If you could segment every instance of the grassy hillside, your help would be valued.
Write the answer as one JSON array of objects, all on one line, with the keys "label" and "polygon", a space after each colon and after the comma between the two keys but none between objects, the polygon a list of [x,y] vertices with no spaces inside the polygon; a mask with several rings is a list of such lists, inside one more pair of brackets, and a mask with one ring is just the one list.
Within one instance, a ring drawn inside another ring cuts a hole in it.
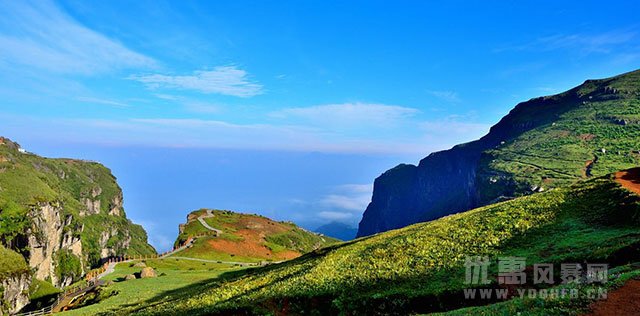
[{"label": "grassy hillside", "polygon": [[512,139],[506,139],[498,146],[485,152],[479,165],[479,190],[481,198],[485,201],[490,201],[502,195],[515,196],[560,186],[592,176],[600,176],[640,164],[640,70],[612,78],[600,80],[589,80],[579,87],[558,95],[531,100],[527,106],[519,106],[509,115],[513,117],[511,124],[524,125],[544,121],[545,123]]},{"label": "grassy hillside", "polygon": [[[71,159],[51,159],[20,151],[20,145],[0,136],[0,242],[7,247],[21,253],[28,259],[32,250],[29,237],[36,237],[38,247],[45,249],[65,248],[54,253],[56,270],[70,262],[59,262],[59,258],[65,258],[69,261],[81,261],[84,267],[97,265],[105,250],[113,254],[154,254],[155,250],[147,242],[147,236],[143,228],[127,219],[122,208],[122,192],[110,170],[98,163]],[[70,252],[79,239],[82,244],[82,251],[67,257],[66,252]],[[45,213],[43,208],[49,208],[51,212]]]},{"label": "grassy hillside", "polygon": [[[519,256],[527,258],[528,265],[535,263],[607,262],[617,269],[618,275],[611,275],[607,286],[615,286],[636,273],[627,264],[639,259],[640,235],[640,197],[621,187],[610,175],[570,186],[501,203],[353,241],[326,247],[282,264],[249,270],[247,274],[231,280],[212,279],[196,287],[185,288],[168,297],[158,296],[150,307],[143,305],[124,311],[153,315],[165,314],[268,313],[285,312],[293,314],[315,312],[321,314],[348,314],[425,313],[454,310],[483,302],[464,301],[462,290],[469,286],[464,284],[464,261],[466,255],[485,255],[491,258],[490,287],[496,287],[496,258],[500,256]],[[512,301],[480,308],[498,310],[507,314],[528,311],[532,304],[543,311],[559,314],[577,314],[586,308],[587,300],[562,301],[542,300],[531,302]]]},{"label": "grassy hillside", "polygon": [[15,252],[0,246],[0,280],[8,276],[22,274],[30,271],[23,257]]},{"label": "grassy hillside", "polygon": [[[318,248],[338,241],[329,237],[319,235],[305,230],[289,222],[278,222],[259,215],[245,214],[220,210],[211,210],[209,214],[206,210],[202,209],[189,214],[187,223],[182,227],[181,232],[176,241],[176,246],[185,243],[190,237],[199,236],[192,247],[176,254],[178,256],[227,261],[253,262],[264,261],[279,261],[294,258]],[[223,231],[219,234],[211,235],[213,232],[200,223],[196,218],[201,217],[210,227]]]},{"label": "grassy hillside", "polygon": [[109,283],[95,292],[90,293],[84,300],[86,306],[75,309],[62,313],[62,315],[94,315],[102,313],[107,314],[116,313],[122,309],[128,307],[154,299],[157,295],[177,290],[187,286],[194,286],[211,278],[219,276],[223,273],[237,270],[239,268],[232,265],[173,259],[166,259],[162,260],[155,259],[144,261],[146,265],[153,268],[159,274],[157,278],[138,279],[124,281],[125,276],[130,274],[139,273],[142,268],[133,266],[140,261],[118,264],[114,272],[103,279]]}]

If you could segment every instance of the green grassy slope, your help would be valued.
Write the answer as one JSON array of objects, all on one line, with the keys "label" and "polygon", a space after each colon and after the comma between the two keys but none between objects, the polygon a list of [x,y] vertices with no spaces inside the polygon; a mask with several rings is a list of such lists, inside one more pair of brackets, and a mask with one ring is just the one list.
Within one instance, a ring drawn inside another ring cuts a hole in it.
[{"label": "green grassy slope", "polygon": [[[194,289],[184,288],[179,295],[169,297],[157,296],[152,306],[141,305],[122,312],[155,315],[168,313],[189,315],[227,313],[272,313],[285,311],[292,314],[315,312],[321,314],[358,314],[415,313],[453,310],[472,304],[463,299],[462,290],[468,286],[464,284],[464,260],[466,255],[486,255],[490,257],[494,268],[498,256],[526,256],[529,263],[607,262],[623,270],[624,265],[640,258],[628,256],[625,251],[640,248],[640,197],[621,187],[609,175],[554,190],[484,207],[432,221],[324,248],[283,264],[250,270],[247,274],[230,281],[210,280],[208,284]],[[562,314],[578,313],[587,303],[580,301],[567,306],[542,301],[534,303],[539,306],[550,305]],[[509,310],[526,310],[527,304],[515,304],[509,300]],[[491,276],[492,286],[496,286],[495,278]],[[496,272],[493,267],[490,272],[494,277]]]},{"label": "green grassy slope", "polygon": [[54,303],[58,296],[58,294],[63,291],[55,287],[50,283],[46,281],[35,279],[33,279],[30,288],[30,301],[29,310],[38,310],[45,307],[49,306]]},{"label": "green grassy slope", "polygon": [[[123,215],[109,215],[109,211],[114,205],[114,201],[121,200],[122,192],[110,170],[98,163],[71,159],[50,159],[19,151],[19,145],[5,138],[0,137],[0,220],[0,240],[3,245],[22,253],[27,257],[29,250],[27,246],[28,231],[34,228],[30,212],[44,205],[53,205],[62,209],[60,217],[64,227],[63,233],[71,232],[74,237],[80,237],[83,245],[83,261],[88,265],[95,265],[99,262],[101,249],[99,242],[103,232],[118,231],[107,241],[107,247],[113,247],[118,254],[154,254],[155,250],[147,242],[147,235],[140,225],[135,225]],[[100,214],[80,216],[87,209],[82,200],[87,198],[100,202]],[[117,246],[126,244],[127,237],[131,237],[129,249]],[[41,234],[36,231],[31,234]]]},{"label": "green grassy slope", "polygon": [[0,246],[0,280],[8,276],[17,275],[29,272],[30,270],[25,261],[23,257],[17,253],[2,246]]},{"label": "green grassy slope", "polygon": [[587,81],[579,87],[558,95],[533,99],[529,105],[514,109],[511,124],[525,126],[533,122],[545,121],[547,123],[523,133],[512,139],[505,139],[503,144],[484,152],[478,167],[478,190],[481,199],[486,203],[502,196],[518,196],[536,191],[565,185],[590,176],[599,176],[640,165],[640,70],[611,78]]},{"label": "green grassy slope", "polygon": [[[60,315],[96,315],[102,313],[107,314],[118,313],[121,309],[139,304],[152,299],[159,294],[178,290],[183,287],[188,286],[196,287],[202,282],[225,272],[234,271],[239,268],[232,265],[173,259],[166,259],[162,260],[155,259],[144,261],[146,265],[154,268],[159,276],[155,278],[140,279],[124,281],[126,275],[140,272],[141,268],[134,267],[135,262],[117,264],[115,272],[105,277],[105,281],[112,282],[100,288],[99,293],[90,293],[88,299],[87,306],[65,312]],[[89,304],[92,300],[96,304]]]},{"label": "green grassy slope", "polygon": [[191,237],[200,236],[192,247],[180,252],[175,256],[181,256],[205,259],[242,262],[279,261],[293,258],[323,246],[338,242],[338,240],[307,231],[289,222],[278,222],[259,215],[246,214],[223,210],[212,210],[213,217],[202,218],[206,223],[216,229],[222,230],[221,234],[214,236],[201,236],[212,233],[197,220],[198,216],[206,215],[206,209],[200,209],[189,214],[187,223],[183,225],[182,230],[176,241],[176,246],[181,244]]}]

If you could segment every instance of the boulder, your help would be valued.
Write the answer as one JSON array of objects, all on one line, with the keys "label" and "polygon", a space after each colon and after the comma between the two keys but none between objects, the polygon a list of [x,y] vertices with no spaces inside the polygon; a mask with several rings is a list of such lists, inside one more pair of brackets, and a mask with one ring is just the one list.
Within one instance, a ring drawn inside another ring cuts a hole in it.
[{"label": "boulder", "polygon": [[144,267],[146,268],[143,268],[140,275],[141,275],[141,278],[153,278],[157,277],[157,273],[156,272],[153,268],[149,267]]},{"label": "boulder", "polygon": [[127,275],[125,276],[125,280],[132,280],[136,279],[136,276],[132,274]]},{"label": "boulder", "polygon": [[145,263],[143,262],[139,262],[135,264],[134,263],[134,267],[139,268],[143,268],[147,267]]}]

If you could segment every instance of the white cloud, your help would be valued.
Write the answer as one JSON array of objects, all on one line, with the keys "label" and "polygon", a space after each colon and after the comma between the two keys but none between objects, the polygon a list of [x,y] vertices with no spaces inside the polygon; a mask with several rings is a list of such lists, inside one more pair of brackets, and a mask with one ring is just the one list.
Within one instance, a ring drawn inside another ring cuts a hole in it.
[{"label": "white cloud", "polygon": [[372,195],[373,187],[371,184],[349,184],[338,186],[334,189],[335,193],[324,196],[320,202],[323,206],[328,207],[352,211],[359,213],[364,211],[370,201]]},{"label": "white cloud", "polygon": [[371,194],[373,189],[373,188],[372,184],[346,184],[335,187],[337,188],[335,189],[339,191],[344,191],[358,193],[362,193]]},{"label": "white cloud", "polygon": [[350,219],[352,219],[354,215],[351,213],[342,212],[328,211],[323,211],[318,213],[318,217],[325,220],[334,221],[342,221]]},{"label": "white cloud", "polygon": [[172,101],[180,100],[181,99],[180,97],[168,94],[155,94],[156,97],[160,99]]},{"label": "white cloud", "polygon": [[357,196],[348,196],[342,195],[333,194],[325,196],[322,200],[322,203],[331,206],[347,210],[354,210],[363,211],[366,207],[369,201],[370,197],[369,195]]},{"label": "white cloud", "polygon": [[60,73],[96,74],[124,68],[143,68],[152,67],[156,64],[153,59],[132,50],[120,43],[84,26],[66,14],[57,6],[48,0],[30,2],[22,1],[0,1],[0,24],[2,32],[0,36],[0,62],[13,67],[18,64]]},{"label": "white cloud", "polygon": [[218,104],[196,100],[187,97],[175,95],[165,94],[155,94],[156,97],[162,100],[168,101],[182,106],[188,111],[190,112],[207,114],[218,113],[223,109],[223,106]]},{"label": "white cloud", "polygon": [[345,125],[349,126],[360,125],[388,125],[414,116],[420,112],[418,109],[393,105],[378,104],[372,103],[353,103],[331,104],[306,107],[289,108],[270,113],[271,117],[285,119],[290,118],[297,119],[301,119],[309,123],[313,123],[324,126],[328,126]]},{"label": "white cloud", "polygon": [[373,188],[373,184],[347,184],[335,186],[331,189],[332,193],[324,196],[316,203],[311,203],[312,208],[313,206],[323,211],[317,212],[318,219],[322,220],[347,222],[356,224],[369,203],[371,199]]},{"label": "white cloud", "polygon": [[77,97],[76,100],[83,102],[107,105],[119,107],[126,107],[130,106],[128,104],[117,101],[110,100],[106,99],[97,98],[89,97]]},{"label": "white cloud", "polygon": [[[239,124],[227,121],[190,118],[135,118],[131,119],[53,118],[44,118],[6,115],[0,114],[4,122],[14,122],[15,127],[4,126],[8,133],[10,129],[25,130],[16,126],[31,126],[28,133],[42,139],[128,146],[176,147],[266,150],[280,150],[310,152],[370,154],[380,154],[402,156],[411,159],[421,157],[433,151],[444,149],[461,142],[475,139],[488,129],[488,125],[459,122],[455,120],[423,122],[411,122],[411,125],[403,125],[404,130],[410,126],[410,136],[395,135],[388,130],[381,131],[375,126],[358,131],[341,133],[331,133],[331,129],[306,125],[280,124]],[[337,196],[327,196],[325,202],[337,207],[340,204],[355,209],[355,205],[365,206],[368,193],[360,186],[337,188],[329,193]],[[355,194],[358,187],[362,195]]]},{"label": "white cloud", "polygon": [[143,83],[148,87],[152,89],[175,89],[192,90],[208,94],[218,94],[242,97],[251,97],[263,93],[263,86],[249,80],[247,72],[234,66],[222,66],[216,67],[212,70],[204,70],[196,71],[191,75],[171,75],[155,74],[130,76],[129,79],[135,80]]},{"label": "white cloud", "polygon": [[221,110],[221,106],[217,104],[202,102],[193,101],[189,101],[184,104],[185,107],[188,111],[198,113],[210,114],[215,113],[219,113]]},{"label": "white cloud", "polygon": [[447,102],[454,103],[460,102],[460,98],[459,98],[457,93],[453,91],[441,91],[429,90],[428,93],[435,97],[445,101]]},{"label": "white cloud", "polygon": [[362,213],[371,200],[371,195],[373,191],[373,184],[344,184],[334,188],[334,193],[326,195],[319,202],[325,207],[334,208]]},{"label": "white cloud", "polygon": [[516,45],[507,45],[503,47],[495,49],[494,52],[517,51],[524,51],[528,50],[535,51],[549,51],[561,49],[567,49],[574,50],[583,54],[598,53],[606,53],[617,52],[616,47],[632,42],[636,36],[636,32],[628,30],[614,30],[609,32],[595,33],[556,34],[538,38],[530,42]]}]

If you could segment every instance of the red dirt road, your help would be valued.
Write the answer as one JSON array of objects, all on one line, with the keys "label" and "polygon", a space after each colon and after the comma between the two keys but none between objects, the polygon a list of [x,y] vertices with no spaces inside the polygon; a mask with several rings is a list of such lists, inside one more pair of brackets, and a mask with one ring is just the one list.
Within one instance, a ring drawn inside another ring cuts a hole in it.
[{"label": "red dirt road", "polygon": [[[640,280],[630,280],[622,287],[609,293],[608,298],[594,303],[590,307],[591,313],[584,316],[617,316],[622,315],[631,316],[640,315]],[[616,181],[626,188],[640,195],[640,168],[631,169],[617,172],[615,176]]]},{"label": "red dirt road", "polygon": [[608,298],[594,303],[590,307],[592,312],[583,316],[640,316],[640,280],[629,280],[624,286],[608,294]]},{"label": "red dirt road", "polygon": [[640,168],[636,168],[627,170],[623,171],[620,171],[615,174],[615,180],[619,183],[624,187],[640,195]]}]

